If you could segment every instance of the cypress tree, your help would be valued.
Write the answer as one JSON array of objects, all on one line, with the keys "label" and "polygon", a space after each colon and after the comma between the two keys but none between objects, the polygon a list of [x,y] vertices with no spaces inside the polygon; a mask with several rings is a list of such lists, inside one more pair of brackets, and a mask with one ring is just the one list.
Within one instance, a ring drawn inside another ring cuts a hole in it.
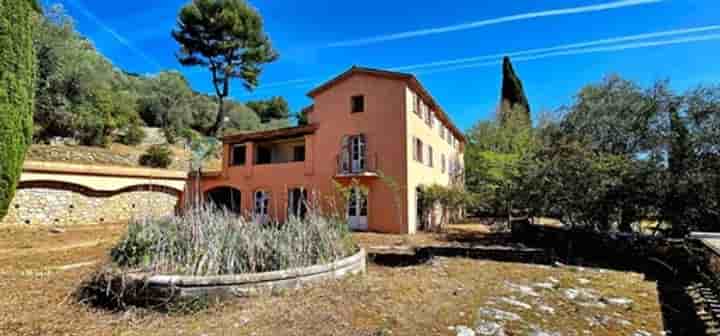
[{"label": "cypress tree", "polygon": [[32,122],[36,60],[33,47],[33,36],[34,16],[38,9],[37,2],[30,0],[1,0],[0,5],[0,220],[6,215],[9,204],[14,196],[26,151],[31,142],[33,129]]},{"label": "cypress tree", "polygon": [[503,62],[503,79],[501,97],[501,101],[500,120],[501,124],[505,125],[510,121],[517,121],[529,126],[531,125],[530,108],[528,100],[525,94],[521,80],[519,79],[514,70],[509,57],[504,57]]}]

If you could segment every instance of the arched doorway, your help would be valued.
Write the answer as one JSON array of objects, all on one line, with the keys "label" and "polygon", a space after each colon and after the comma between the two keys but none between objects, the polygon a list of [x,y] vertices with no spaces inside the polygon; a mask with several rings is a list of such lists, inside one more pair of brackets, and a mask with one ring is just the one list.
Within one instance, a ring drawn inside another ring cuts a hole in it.
[{"label": "arched doorway", "polygon": [[241,192],[235,188],[229,187],[217,187],[206,192],[206,202],[211,204],[220,209],[225,209],[230,212],[238,214],[241,212]]}]

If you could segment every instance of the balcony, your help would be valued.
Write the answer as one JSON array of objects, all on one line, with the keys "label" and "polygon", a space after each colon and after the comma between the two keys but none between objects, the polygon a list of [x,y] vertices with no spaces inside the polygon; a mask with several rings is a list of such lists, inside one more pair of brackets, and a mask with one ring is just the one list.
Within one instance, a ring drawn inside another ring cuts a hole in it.
[{"label": "balcony", "polygon": [[377,177],[379,172],[378,165],[378,155],[376,152],[371,154],[365,153],[353,157],[353,155],[347,155],[341,154],[336,156],[336,177]]},{"label": "balcony", "polygon": [[306,147],[304,138],[293,138],[289,139],[285,139],[272,141],[260,142],[256,143],[255,148],[255,153],[254,162],[255,166],[293,163],[304,162],[306,155]]}]

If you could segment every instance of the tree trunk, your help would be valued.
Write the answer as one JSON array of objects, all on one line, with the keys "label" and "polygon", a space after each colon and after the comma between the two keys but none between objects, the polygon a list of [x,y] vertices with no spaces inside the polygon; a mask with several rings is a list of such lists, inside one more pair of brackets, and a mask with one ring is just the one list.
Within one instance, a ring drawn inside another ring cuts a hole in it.
[{"label": "tree trunk", "polygon": [[225,115],[224,104],[224,97],[218,95],[218,111],[215,122],[208,131],[208,135],[211,136],[217,137],[220,135],[219,132],[221,129],[224,122]]}]

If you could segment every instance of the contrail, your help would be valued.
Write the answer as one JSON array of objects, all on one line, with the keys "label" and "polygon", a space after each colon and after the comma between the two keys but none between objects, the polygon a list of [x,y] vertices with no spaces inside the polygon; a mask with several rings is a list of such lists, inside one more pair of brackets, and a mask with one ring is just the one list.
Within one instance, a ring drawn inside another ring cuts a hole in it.
[{"label": "contrail", "polygon": [[[638,34],[569,44],[560,45],[551,47],[530,49],[526,50],[486,55],[426,63],[394,67],[388,69],[392,71],[409,71],[426,68],[430,68],[448,66],[461,66],[464,64],[472,63],[472,67],[477,67],[481,64],[485,66],[496,65],[501,63],[499,59],[505,56],[514,57],[558,51],[597,46],[622,42],[635,41],[654,38],[705,32],[720,30],[720,25],[706,26],[649,33]],[[321,80],[328,77],[314,77],[274,82],[260,86],[256,91],[266,89],[281,87],[296,87],[300,84],[305,84],[314,81]],[[420,72],[425,74],[435,72],[430,70]],[[478,63],[481,61],[488,61],[484,63]],[[514,58],[513,61],[518,60]]]},{"label": "contrail", "polygon": [[358,46],[422,36],[438,34],[473,29],[485,26],[544,17],[559,16],[602,11],[620,8],[650,4],[658,3],[665,0],[624,0],[607,3],[569,8],[558,9],[527,13],[495,18],[455,25],[417,30],[376,36],[366,38],[335,42],[328,44],[327,47],[345,47]]},{"label": "contrail", "polygon": [[406,71],[424,68],[462,64],[494,59],[505,56],[512,57],[549,52],[563,50],[573,49],[624,42],[641,40],[687,34],[720,30],[720,25],[713,25],[686,29],[681,29],[659,32],[633,35],[590,41],[555,46],[551,47],[531,49],[520,51],[479,56],[449,60],[418,64],[391,68],[390,70],[397,71]]},{"label": "contrail", "polygon": [[[663,41],[643,42],[628,43],[610,46],[587,48],[550,52],[533,55],[517,57],[513,59],[514,63],[564,56],[596,53],[620,51],[627,50],[645,48],[705,41],[720,40],[720,34],[710,34],[706,35],[678,38]],[[502,60],[499,57],[497,60],[475,63],[453,64],[448,67],[441,67],[434,69],[423,70],[412,72],[416,75],[424,75],[458,70],[491,66],[496,66],[502,64]],[[309,82],[316,79],[309,79],[305,80],[287,81],[285,83],[295,82],[293,86],[307,86]]]},{"label": "contrail", "polygon": [[[585,48],[547,53],[543,54],[514,58],[512,62],[519,62],[543,59],[547,58],[574,55],[597,53],[619,51],[634,49],[655,47],[669,45],[716,40],[720,40],[720,34],[709,34],[702,36],[679,38],[664,41],[642,42],[630,43],[603,47]],[[500,60],[488,62],[465,64],[458,65],[445,68],[441,68],[424,71],[415,72],[415,74],[427,74],[488,66],[501,64]]]},{"label": "contrail", "polygon": [[159,69],[163,68],[157,61],[132,44],[128,39],[118,33],[113,29],[105,24],[102,20],[95,15],[79,0],[67,0],[68,3],[77,8],[80,12],[103,30],[111,35],[117,41],[152,65]]}]

